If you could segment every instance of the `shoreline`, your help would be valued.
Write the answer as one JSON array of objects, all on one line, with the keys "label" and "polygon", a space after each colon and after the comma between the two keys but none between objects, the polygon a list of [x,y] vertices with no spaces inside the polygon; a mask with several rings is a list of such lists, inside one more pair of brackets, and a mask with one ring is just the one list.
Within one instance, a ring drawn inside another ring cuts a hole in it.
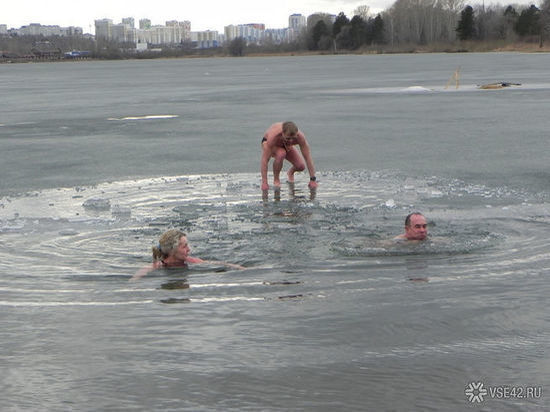
[{"label": "shoreline", "polygon": [[97,61],[136,60],[177,59],[231,57],[282,57],[357,55],[412,54],[453,53],[497,53],[501,52],[512,53],[550,53],[550,42],[540,47],[538,43],[532,43],[520,42],[503,44],[497,43],[482,43],[471,42],[458,45],[442,45],[444,44],[422,46],[416,45],[394,47],[388,46],[363,48],[358,50],[326,51],[310,51],[306,50],[292,51],[276,51],[272,52],[262,51],[253,51],[246,53],[242,56],[232,56],[223,50],[209,54],[193,54],[177,56],[169,56],[149,54],[145,56],[127,54],[119,58],[91,57],[75,59],[53,58],[52,59],[24,57],[0,58],[0,64],[29,63],[72,62]]}]

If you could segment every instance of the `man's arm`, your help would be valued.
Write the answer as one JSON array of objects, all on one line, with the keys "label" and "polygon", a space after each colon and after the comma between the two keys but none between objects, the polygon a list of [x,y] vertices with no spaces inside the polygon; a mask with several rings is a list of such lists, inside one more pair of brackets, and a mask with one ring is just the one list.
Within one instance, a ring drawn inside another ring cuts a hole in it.
[{"label": "man's arm", "polygon": [[[303,138],[299,139],[299,146],[307,166],[310,177],[315,177],[315,168],[311,153],[310,147],[302,133]],[[317,188],[317,181],[310,181],[308,185],[311,188]]]},{"label": "man's arm", "polygon": [[268,141],[262,143],[262,151],[260,168],[261,176],[261,190],[265,190],[269,189],[268,180],[268,163],[271,156],[271,148]]}]

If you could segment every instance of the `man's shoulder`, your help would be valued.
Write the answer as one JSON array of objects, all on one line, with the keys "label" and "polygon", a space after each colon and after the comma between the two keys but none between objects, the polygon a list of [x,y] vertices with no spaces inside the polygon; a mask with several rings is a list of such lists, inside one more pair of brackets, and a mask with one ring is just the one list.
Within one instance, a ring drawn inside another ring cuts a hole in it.
[{"label": "man's shoulder", "polygon": [[273,123],[270,127],[269,125],[268,131],[275,131],[280,130],[282,133],[282,129],[283,123],[281,122],[275,122],[277,123]]},{"label": "man's shoulder", "polygon": [[264,135],[267,139],[268,141],[273,139],[277,136],[282,133],[282,124],[280,123],[276,123],[272,125],[271,125],[266,131]]}]

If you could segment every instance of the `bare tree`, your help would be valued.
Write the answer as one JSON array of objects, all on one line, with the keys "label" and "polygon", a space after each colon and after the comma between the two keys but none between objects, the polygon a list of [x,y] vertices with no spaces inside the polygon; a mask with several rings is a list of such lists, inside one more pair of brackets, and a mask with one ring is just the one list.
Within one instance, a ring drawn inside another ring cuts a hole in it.
[{"label": "bare tree", "polygon": [[389,23],[390,36],[390,41],[405,44],[409,43],[414,44],[424,44],[442,40],[447,41],[453,41],[455,37],[454,31],[456,27],[457,18],[459,10],[455,8],[458,3],[456,0],[397,0],[388,11],[385,18]]},{"label": "bare tree", "polygon": [[456,27],[460,16],[460,12],[464,7],[464,0],[441,0],[441,6],[444,11],[444,15],[446,22],[445,26],[446,32],[446,40],[450,41],[454,41],[456,38]]},{"label": "bare tree", "polygon": [[353,11],[354,15],[354,16],[358,16],[361,17],[364,21],[368,21],[368,20],[370,13],[370,7],[367,5],[360,5]]}]

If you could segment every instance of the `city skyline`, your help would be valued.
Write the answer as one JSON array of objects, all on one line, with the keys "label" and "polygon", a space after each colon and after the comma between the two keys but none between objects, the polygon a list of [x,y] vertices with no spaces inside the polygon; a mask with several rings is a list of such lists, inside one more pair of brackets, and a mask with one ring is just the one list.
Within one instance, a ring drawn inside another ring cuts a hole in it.
[{"label": "city skyline", "polygon": [[[36,0],[29,0],[25,2],[11,2],[3,7],[0,24],[6,24],[8,29],[17,28],[35,23],[43,25],[55,25],[63,27],[81,27],[84,33],[95,34],[94,20],[109,19],[117,22],[127,17],[133,17],[137,22],[141,19],[150,19],[153,25],[163,25],[170,20],[191,21],[191,31],[204,31],[209,30],[223,32],[225,26],[255,23],[265,24],[266,28],[274,29],[288,27],[288,16],[296,13],[308,16],[317,12],[322,12],[336,15],[342,11],[349,17],[353,17],[353,12],[359,5],[368,5],[372,14],[387,10],[396,0],[295,0],[264,1],[258,0],[237,0],[230,2],[223,0],[212,0],[207,3],[193,1],[183,2],[175,0],[159,0],[154,4],[141,0],[134,1],[122,0],[115,2],[104,0],[82,3],[69,0],[53,0],[48,3]],[[478,0],[470,1],[464,0],[464,4],[474,5],[483,3],[487,6],[494,4],[527,6],[531,4],[540,5],[541,0],[535,1],[529,0],[507,1],[498,0],[491,4]]]},{"label": "city skyline", "polygon": [[216,30],[222,32],[225,26],[252,23],[263,23],[268,28],[283,28],[288,26],[288,17],[292,14],[298,13],[306,16],[318,12],[337,14],[341,12],[351,15],[354,9],[361,5],[367,4],[373,11],[382,10],[395,0],[374,0],[369,2],[352,0],[299,0],[295,1],[285,0],[276,1],[244,0],[229,1],[213,0],[207,3],[194,1],[160,0],[154,3],[139,0],[135,1],[122,0],[115,2],[104,0],[83,3],[70,0],[54,0],[48,3],[31,0],[23,3],[11,2],[4,7],[0,16],[0,24],[5,24],[10,28],[17,28],[34,23],[67,27],[72,26],[81,27],[85,33],[95,34],[94,21],[107,18],[117,22],[127,17],[132,17],[137,21],[144,18],[150,19],[153,24],[164,25],[167,20],[191,21],[192,31]]}]

